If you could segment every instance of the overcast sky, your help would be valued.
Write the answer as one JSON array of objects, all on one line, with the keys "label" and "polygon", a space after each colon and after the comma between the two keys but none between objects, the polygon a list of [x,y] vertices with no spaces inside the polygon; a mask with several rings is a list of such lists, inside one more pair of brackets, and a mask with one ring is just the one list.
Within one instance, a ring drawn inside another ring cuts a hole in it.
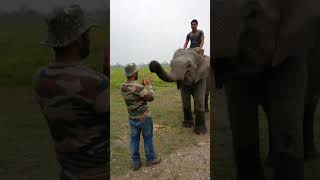
[{"label": "overcast sky", "polygon": [[175,50],[182,48],[187,34],[191,31],[190,23],[192,19],[197,19],[199,23],[198,29],[204,30],[205,40],[204,46],[205,54],[210,55],[210,0],[160,0],[156,1],[146,0],[111,0],[110,5],[111,30],[110,32],[111,42],[110,46],[111,54],[111,64],[119,63],[123,65],[130,62],[143,63],[147,63],[154,60],[170,62],[171,59]]},{"label": "overcast sky", "polygon": [[31,8],[40,12],[47,12],[51,10],[54,7],[58,5],[59,6],[73,3],[80,4],[83,9],[87,10],[96,9],[100,9],[106,5],[107,0],[1,0],[1,5],[0,10],[5,11],[9,11],[16,10],[23,4],[25,4]]}]

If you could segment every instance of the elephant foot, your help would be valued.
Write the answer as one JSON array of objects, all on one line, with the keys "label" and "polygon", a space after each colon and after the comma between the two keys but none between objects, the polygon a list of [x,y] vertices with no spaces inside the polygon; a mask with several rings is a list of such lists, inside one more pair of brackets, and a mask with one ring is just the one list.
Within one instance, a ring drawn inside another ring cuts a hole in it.
[{"label": "elephant foot", "polygon": [[183,109],[184,113],[184,121],[182,122],[182,126],[188,128],[190,128],[194,126],[193,117],[191,110],[187,109]]},{"label": "elephant foot", "polygon": [[202,134],[206,134],[207,132],[207,130],[205,126],[196,126],[194,130],[195,133],[199,135]]},{"label": "elephant foot", "polygon": [[317,159],[319,155],[317,151],[314,149],[310,150],[305,150],[304,154],[304,158],[305,162],[311,161]]},{"label": "elephant foot", "polygon": [[182,126],[186,128],[190,128],[194,127],[194,123],[193,120],[186,120],[182,122]]},{"label": "elephant foot", "polygon": [[197,134],[206,134],[207,132],[207,130],[205,124],[205,113],[203,112],[197,111],[196,114],[196,118],[194,132]]}]

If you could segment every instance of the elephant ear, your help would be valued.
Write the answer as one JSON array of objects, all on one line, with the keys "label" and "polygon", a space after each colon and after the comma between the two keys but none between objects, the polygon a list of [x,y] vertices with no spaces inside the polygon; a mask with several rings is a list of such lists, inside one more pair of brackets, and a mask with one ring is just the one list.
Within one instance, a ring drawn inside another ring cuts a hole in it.
[{"label": "elephant ear", "polygon": [[197,71],[196,75],[195,82],[197,82],[202,79],[206,79],[209,75],[210,67],[210,57],[208,56],[198,56],[198,64]]}]

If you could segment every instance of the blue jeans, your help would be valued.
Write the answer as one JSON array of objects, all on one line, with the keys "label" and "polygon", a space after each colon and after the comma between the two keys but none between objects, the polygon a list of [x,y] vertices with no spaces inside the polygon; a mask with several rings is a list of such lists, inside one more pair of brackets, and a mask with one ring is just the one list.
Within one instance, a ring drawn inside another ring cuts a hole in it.
[{"label": "blue jeans", "polygon": [[153,122],[151,117],[149,117],[143,121],[136,121],[129,119],[130,131],[130,137],[131,141],[130,143],[132,159],[134,165],[138,165],[140,162],[139,144],[140,140],[140,136],[141,132],[144,139],[144,144],[145,154],[147,161],[151,161],[155,158],[153,146]]}]

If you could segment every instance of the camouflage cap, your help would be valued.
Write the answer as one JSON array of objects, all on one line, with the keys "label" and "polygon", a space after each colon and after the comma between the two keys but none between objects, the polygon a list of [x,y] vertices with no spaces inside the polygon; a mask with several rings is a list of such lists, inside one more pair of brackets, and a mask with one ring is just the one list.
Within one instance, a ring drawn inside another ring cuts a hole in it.
[{"label": "camouflage cap", "polygon": [[62,47],[66,46],[77,39],[81,34],[85,32],[92,27],[97,25],[89,21],[88,17],[86,17],[83,11],[79,5],[71,5],[63,8],[59,7],[54,9],[52,13],[50,13],[46,19],[46,22],[48,26],[48,31],[45,40],[40,44],[50,47]]},{"label": "camouflage cap", "polygon": [[131,76],[138,71],[138,68],[136,64],[134,63],[129,63],[131,64],[127,64],[125,67],[125,75],[128,76],[126,77]]}]

